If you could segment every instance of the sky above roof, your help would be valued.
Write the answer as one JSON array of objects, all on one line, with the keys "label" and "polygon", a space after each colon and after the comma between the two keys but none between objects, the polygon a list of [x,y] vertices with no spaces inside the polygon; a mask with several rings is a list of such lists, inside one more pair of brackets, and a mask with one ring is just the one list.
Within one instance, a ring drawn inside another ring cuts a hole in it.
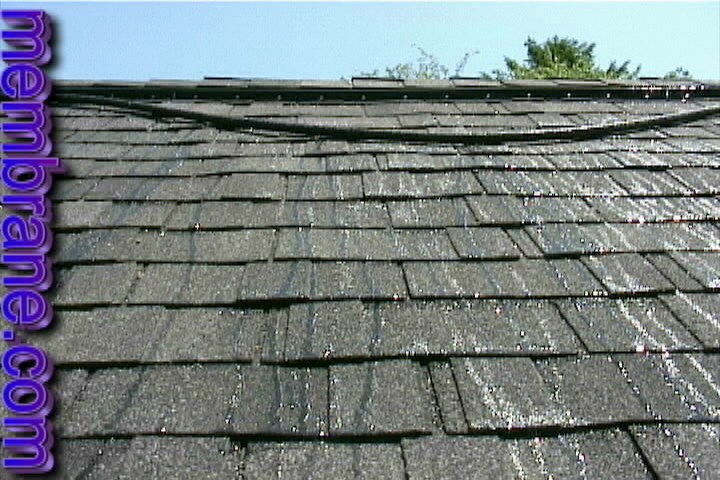
[{"label": "sky above roof", "polygon": [[641,76],[658,77],[682,65],[697,79],[720,80],[720,1],[694,2],[462,2],[323,3],[179,2],[3,2],[3,9],[42,8],[54,18],[54,56],[57,61],[50,75],[57,79],[134,80],[165,79],[200,79],[206,76],[327,79],[346,78],[419,58],[418,46],[431,53],[452,70],[466,52],[477,51],[462,72],[466,77],[504,67],[503,57],[525,58],[524,43],[529,36],[539,41],[557,35],[595,43],[598,63],[605,68],[613,60],[631,60],[631,66],[642,65]]}]

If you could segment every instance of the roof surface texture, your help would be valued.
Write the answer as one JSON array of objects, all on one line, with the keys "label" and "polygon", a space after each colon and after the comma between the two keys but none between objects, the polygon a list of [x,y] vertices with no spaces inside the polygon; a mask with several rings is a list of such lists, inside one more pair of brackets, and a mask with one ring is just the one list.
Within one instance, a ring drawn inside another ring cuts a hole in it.
[{"label": "roof surface texture", "polygon": [[213,79],[202,82],[59,83],[53,105],[54,146],[68,168],[52,192],[55,221],[55,327],[27,339],[45,348],[57,364],[55,378],[58,479],[234,479],[377,478],[402,479],[523,478],[717,478],[720,466],[720,128],[718,87],[582,82],[489,82],[462,80],[429,83],[363,79],[346,82],[274,82]]}]

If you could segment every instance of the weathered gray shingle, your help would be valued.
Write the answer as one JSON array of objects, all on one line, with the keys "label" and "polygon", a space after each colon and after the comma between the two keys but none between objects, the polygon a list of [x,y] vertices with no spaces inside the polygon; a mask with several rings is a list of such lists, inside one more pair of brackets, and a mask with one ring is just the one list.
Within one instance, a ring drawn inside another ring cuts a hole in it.
[{"label": "weathered gray shingle", "polygon": [[[689,87],[587,80],[498,81],[456,79],[434,82],[370,79],[337,82],[249,79],[209,79],[201,82],[87,83],[58,88],[96,93],[95,105],[65,98],[55,111],[56,147],[68,167],[52,189],[54,224],[55,324],[49,331],[17,333],[47,351],[55,363],[57,478],[506,478],[675,478],[712,476],[717,469],[720,406],[717,291],[720,286],[718,178],[720,131],[714,109],[717,87],[692,82]],[[220,116],[353,130],[321,137],[268,128],[239,129],[158,112],[152,117],[102,104],[108,88],[140,103]],[[592,139],[556,139],[551,129],[605,125],[691,111],[694,117],[628,131],[609,130]],[[536,141],[470,145],[484,135],[539,130]],[[406,139],[408,135],[476,135],[463,141]],[[350,138],[363,132],[397,139]]]}]

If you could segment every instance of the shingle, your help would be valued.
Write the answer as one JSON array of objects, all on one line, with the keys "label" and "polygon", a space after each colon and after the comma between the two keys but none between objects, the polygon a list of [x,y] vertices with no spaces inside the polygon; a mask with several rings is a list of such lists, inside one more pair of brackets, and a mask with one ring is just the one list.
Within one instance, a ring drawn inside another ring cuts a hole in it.
[{"label": "shingle", "polygon": [[615,355],[614,357],[621,367],[628,384],[645,405],[645,409],[657,420],[680,421],[708,420],[717,421],[720,417],[720,388],[715,377],[716,372],[720,371],[720,358],[716,355],[700,354],[679,354]]},{"label": "shingle", "polygon": [[136,131],[132,132],[128,131],[79,131],[71,138],[72,142],[113,144],[132,145],[175,144],[189,141],[188,136],[196,131],[191,129],[176,131]]},{"label": "shingle", "polygon": [[410,155],[406,152],[390,152],[385,155],[380,155],[378,159],[381,170],[402,170],[410,172],[423,172],[440,171],[461,170],[475,168],[507,168],[511,165],[517,165],[517,168],[552,168],[551,164],[539,157],[487,155],[461,155],[457,153],[447,154],[432,154],[416,152]]},{"label": "shingle", "polygon": [[397,264],[386,262],[381,263],[341,262],[313,264],[314,275],[310,285],[310,299],[388,299],[397,300],[407,296],[407,291],[401,268]]},{"label": "shingle", "polygon": [[445,232],[441,230],[392,231],[384,230],[351,230],[300,229],[296,230],[281,230],[275,255],[275,259],[311,259],[334,260],[384,260],[423,259],[436,260],[457,258],[452,246]]},{"label": "shingle", "polygon": [[448,234],[460,257],[465,258],[496,259],[516,259],[521,255],[517,248],[507,235],[502,229],[481,227],[471,228],[451,228],[447,229]]},{"label": "shingle", "polygon": [[567,425],[590,425],[649,420],[652,416],[647,412],[644,404],[628,383],[618,364],[613,358],[603,355],[593,355],[576,358],[552,358],[537,361],[536,365],[547,385],[553,392],[553,398],[557,405],[562,407],[571,420]]},{"label": "shingle", "polygon": [[[673,153],[652,153],[641,150],[632,150],[628,151],[614,151],[609,154],[618,161],[621,166],[634,168],[641,167],[648,169],[659,169],[664,170],[670,167],[683,166],[687,165],[688,160],[686,156]],[[625,172],[630,173],[631,171]]]},{"label": "shingle", "polygon": [[455,196],[476,193],[482,193],[482,188],[471,172],[463,171],[455,171],[442,173],[418,173],[414,174],[405,172],[375,172],[363,174],[363,183],[366,197],[396,198],[427,198],[447,196]]},{"label": "shingle", "polygon": [[56,260],[59,264],[80,262],[133,261],[143,262],[152,261],[181,261],[190,258],[191,248],[191,237],[187,234],[181,234],[121,229],[114,230],[91,230],[78,233],[56,235]]},{"label": "shingle", "polygon": [[[87,159],[63,159],[65,171],[58,175],[59,178],[68,178],[81,179],[89,177],[93,177],[104,176],[107,170],[112,174],[118,171],[122,175],[127,175],[130,169],[126,163],[112,161],[108,162],[103,162]],[[113,168],[115,164],[119,164],[119,168]]]},{"label": "shingle", "polygon": [[[189,150],[193,146],[185,145],[155,144],[149,145],[134,145],[129,147],[125,146],[124,153],[116,157],[124,160],[135,161],[172,160],[189,157]],[[93,145],[98,149],[102,149],[103,145]],[[233,150],[237,150],[237,146],[233,146]],[[213,144],[205,144],[209,146]],[[208,151],[208,156],[211,154]]]},{"label": "shingle", "polygon": [[432,428],[431,409],[431,395],[427,388],[426,379],[417,365],[405,360],[398,361],[370,362],[354,365],[330,366],[330,435],[370,435],[429,432]]},{"label": "shingle", "polygon": [[353,155],[339,155],[323,157],[321,159],[325,172],[356,172],[377,170],[378,166],[374,156],[369,154],[355,154]]},{"label": "shingle", "polygon": [[247,265],[244,270],[244,276],[239,288],[238,301],[304,299],[309,297],[310,279],[312,275],[310,262],[276,262],[269,264],[256,263]]},{"label": "shingle", "polygon": [[618,168],[622,165],[607,153],[583,153],[579,152],[572,154],[558,154],[546,156],[547,160],[559,170],[600,170],[612,168]]},{"label": "shingle", "polygon": [[639,101],[618,101],[614,102],[615,106],[627,112],[638,115],[639,114],[647,114],[654,115],[674,113],[685,112],[694,110],[698,107],[688,103],[670,102],[662,100],[643,100]]},{"label": "shingle", "polygon": [[614,170],[610,172],[611,178],[619,184],[631,195],[643,196],[650,195],[671,195],[690,194],[691,190],[681,184],[666,172],[659,171],[639,170]]},{"label": "shingle", "polygon": [[383,444],[361,443],[344,444],[317,442],[312,443],[249,443],[244,460],[244,470],[245,478],[256,480],[275,480],[280,471],[283,479],[296,480],[311,478],[342,479],[360,479],[371,478],[394,480],[401,480],[405,478],[402,454],[400,446],[396,444]]},{"label": "shingle", "polygon": [[403,451],[406,461],[407,478],[411,480],[452,480],[462,478],[508,478],[518,475],[518,471],[513,465],[509,446],[497,437],[430,436],[403,441]]},{"label": "shingle", "polygon": [[675,252],[670,255],[677,262],[706,288],[711,289],[716,289],[720,288],[720,256],[716,253],[701,253],[679,252]]},{"label": "shingle", "polygon": [[[65,434],[72,436],[105,433],[176,433],[209,434],[226,431],[241,433],[281,433],[298,435],[307,434],[316,436],[327,427],[327,375],[316,369],[292,369],[277,367],[214,365],[197,364],[188,366],[162,366],[139,369],[118,369],[102,370],[92,376],[82,399],[75,402],[70,410],[63,412]],[[132,403],[126,404],[127,395],[132,395]],[[103,407],[97,408],[101,400]]]},{"label": "shingle", "polygon": [[577,260],[519,260],[508,262],[437,262],[432,264],[407,261],[404,265],[411,296],[417,298],[435,298],[528,297],[567,296],[578,296],[597,295],[602,293],[602,287]]},{"label": "shingle", "polygon": [[612,149],[608,141],[604,140],[583,140],[561,141],[537,143],[528,144],[518,143],[513,144],[514,151],[529,154],[551,155],[560,154],[598,152],[605,153]]},{"label": "shingle", "polygon": [[72,201],[68,202],[59,202],[54,205],[54,221],[56,229],[63,228],[68,228],[87,227],[102,223],[102,219],[107,216],[105,214],[111,207],[113,203],[104,201],[96,202]]},{"label": "shingle", "polygon": [[[93,164],[94,168],[84,175],[79,172],[73,171],[74,175],[81,176],[106,177],[153,177],[157,178],[168,177],[190,177],[198,174],[209,173],[217,173],[217,170],[210,172],[208,167],[215,164],[211,162],[204,163],[197,161],[191,161],[183,159],[179,159],[156,161],[151,160],[131,161],[127,161],[124,157],[123,161],[98,161]],[[81,161],[75,160],[72,165],[79,165]]]},{"label": "shingle", "polygon": [[[132,403],[125,406],[122,398],[116,399],[120,405],[115,422],[106,432],[149,433],[216,433],[226,429],[227,419],[233,407],[233,396],[237,390],[237,385],[241,384],[240,367],[225,365],[198,365],[149,367],[143,370],[133,391],[124,392],[124,396],[132,393]],[[108,403],[112,402],[113,398],[107,398]],[[206,388],[210,384],[214,388]]]},{"label": "shingle", "polygon": [[568,116],[562,114],[552,113],[532,113],[527,116],[541,128],[556,127],[571,127],[577,124]]},{"label": "shingle", "polygon": [[70,269],[60,270],[55,284],[56,294],[53,303],[57,305],[86,305],[109,304],[121,304],[125,302],[128,294],[137,277],[138,267],[135,263],[121,263],[117,264],[77,266]]},{"label": "shingle", "polygon": [[281,204],[276,224],[278,226],[293,227],[304,227],[313,226],[323,228],[381,228],[386,227],[390,224],[387,208],[383,203],[365,201],[361,202],[355,201],[314,201],[312,202],[285,202]]},{"label": "shingle", "polygon": [[570,413],[554,402],[552,388],[546,384],[530,359],[526,358],[471,358],[457,359],[453,358],[452,365],[469,428],[473,431],[567,425],[573,421]]},{"label": "shingle", "polygon": [[519,198],[512,196],[471,196],[467,197],[468,202],[481,224],[512,224],[574,222],[586,222],[599,220],[599,216],[580,198],[529,197]]},{"label": "shingle", "polygon": [[703,290],[703,286],[696,280],[689,275],[686,270],[673,260],[669,254],[652,254],[644,257],[671,282],[678,290],[689,291],[696,291]]},{"label": "shingle", "polygon": [[52,480],[63,480],[69,478],[78,478],[87,471],[102,471],[104,463],[116,463],[121,459],[129,447],[130,441],[126,439],[92,439],[86,440],[66,439],[61,442],[56,442],[53,447],[54,467],[51,473],[46,474],[42,477]]},{"label": "shingle", "polygon": [[661,297],[662,299],[683,324],[708,348],[720,348],[720,296],[713,294],[686,294],[678,291],[675,295],[670,295]]},{"label": "shingle", "polygon": [[693,193],[698,194],[716,194],[720,193],[720,172],[718,169],[704,168],[687,168],[683,169],[672,169],[671,174],[690,188]]},{"label": "shingle", "polygon": [[615,252],[658,252],[692,250],[697,251],[714,251],[720,249],[720,232],[710,225],[699,223],[664,223],[658,224],[553,224],[525,229],[547,255],[600,253]]},{"label": "shingle", "polygon": [[284,359],[289,360],[318,359],[355,357],[361,358],[370,356],[370,349],[373,333],[373,324],[365,319],[362,303],[358,301],[340,302],[312,303],[292,305],[290,309],[287,331],[287,335],[294,340],[286,344]]},{"label": "shingle", "polygon": [[151,264],[146,267],[128,302],[134,304],[224,304],[229,304],[236,301],[238,287],[243,274],[243,268],[239,266],[230,266],[195,264]]},{"label": "shingle", "polygon": [[[225,232],[195,232],[190,235],[191,251],[189,257],[189,261],[206,262],[219,262],[228,263],[264,260],[269,258],[273,237],[273,230],[249,230]],[[165,236],[171,235],[167,232]]]},{"label": "shingle", "polygon": [[429,367],[433,390],[436,399],[442,425],[443,431],[448,434],[463,434],[468,433],[468,427],[463,410],[463,406],[460,397],[452,369],[451,364],[447,361],[429,363]]},{"label": "shingle", "polygon": [[383,129],[397,129],[400,125],[396,117],[391,116],[375,117],[342,117],[342,118],[330,116],[331,117],[301,117],[298,118],[298,123],[305,125],[330,127],[337,128],[364,129],[368,130]]},{"label": "shingle", "polygon": [[208,195],[204,198],[235,199],[273,199],[278,200],[283,198],[284,188],[284,183],[279,174],[259,174],[249,173],[247,174],[235,174],[221,178],[221,179],[210,195]]},{"label": "shingle", "polygon": [[[326,172],[328,168],[325,157],[301,157],[281,156],[277,157],[257,156],[233,156],[190,162],[184,162],[181,168],[176,171],[185,175],[202,175],[222,173],[253,174],[313,173],[319,173]],[[352,168],[352,164],[347,167]],[[361,165],[358,161],[357,165]]]},{"label": "shingle", "polygon": [[419,128],[433,126],[437,126],[437,121],[434,115],[427,113],[411,113],[413,114],[401,115],[398,116],[398,120],[402,128]]},{"label": "shingle", "polygon": [[717,425],[709,424],[659,424],[661,425],[631,426],[630,431],[645,456],[648,460],[656,474],[664,478],[710,478],[720,471],[720,429]]},{"label": "shingle", "polygon": [[65,311],[56,313],[54,322],[57,323],[57,331],[41,331],[33,334],[30,343],[53,353],[53,360],[58,364],[70,363],[135,362],[152,359],[155,351],[162,340],[170,318],[166,310],[158,307],[144,308],[103,308],[86,311]]},{"label": "shingle", "polygon": [[565,301],[558,304],[560,309],[582,341],[591,351],[627,351],[666,350],[700,347],[697,342],[681,323],[677,321],[666,307],[656,299],[629,299],[621,300],[601,299]]},{"label": "shingle", "polygon": [[[665,153],[680,152],[688,149],[680,149],[654,137],[648,138],[644,135],[640,137],[631,135],[608,137],[603,140],[610,150],[617,151],[630,151],[628,152],[641,151],[652,154],[657,153]],[[647,138],[642,138],[644,136]]]},{"label": "shingle", "polygon": [[90,131],[101,130],[103,126],[118,122],[118,117],[111,117],[99,116],[95,117],[89,116],[74,116],[72,117],[56,116],[53,119],[53,129],[62,130],[88,130]]},{"label": "shingle", "polygon": [[414,101],[394,102],[385,101],[376,103],[366,103],[363,107],[367,116],[405,115],[419,113],[448,114],[453,114],[458,112],[454,102],[442,102]]},{"label": "shingle", "polygon": [[[81,390],[82,394],[77,394],[69,408],[65,408],[55,417],[58,430],[63,436],[68,437],[103,434],[114,431],[119,417],[123,409],[123,401],[126,394],[138,386],[142,378],[142,370],[135,368],[127,368],[123,369],[102,369],[92,373]],[[68,375],[70,371],[64,371],[58,375],[64,376]]]},{"label": "shingle", "polygon": [[[298,347],[288,346],[288,358],[308,358],[347,357],[384,355],[391,356],[404,355],[471,354],[481,352],[515,353],[520,352],[576,352],[582,349],[571,331],[553,308],[541,303],[537,304],[484,303],[472,304],[435,302],[427,304],[412,303],[387,304],[364,312],[360,309],[349,315],[343,315],[343,304],[302,307],[302,311],[312,309],[314,313],[304,315],[305,322],[291,323],[290,329],[298,339]],[[539,321],[543,326],[543,332],[534,332],[533,325]],[[346,333],[344,338],[341,332],[353,332],[350,336]],[[297,350],[304,344],[302,354]]]},{"label": "shingle", "polygon": [[507,111],[501,103],[497,102],[492,102],[473,100],[456,100],[452,103],[464,114],[492,114],[507,113]]},{"label": "shingle", "polygon": [[506,232],[524,256],[528,258],[541,258],[544,256],[542,252],[524,229],[514,228],[506,229]]},{"label": "shingle", "polygon": [[277,262],[270,264],[251,264],[245,267],[245,272],[238,296],[241,301],[307,299],[319,300],[372,298],[379,299],[398,299],[406,296],[406,289],[401,270],[397,265],[389,263],[333,262],[313,264],[305,261],[297,262]]},{"label": "shingle", "polygon": [[642,222],[720,219],[720,201],[714,198],[690,197],[669,197],[637,198],[618,197],[614,198],[592,198],[587,201],[599,212],[606,221],[613,222]]},{"label": "shingle", "polygon": [[118,479],[147,478],[202,478],[210,480],[226,479],[236,475],[241,466],[241,451],[226,438],[200,437],[196,438],[188,437],[148,436],[125,440],[129,444],[119,447],[111,439],[95,451],[95,458],[87,463],[86,467],[79,475],[85,474],[95,478],[114,478]]},{"label": "shingle", "polygon": [[164,226],[169,229],[173,230],[204,229],[262,227],[275,226],[278,222],[278,217],[281,206],[280,202],[259,203],[247,201],[211,201],[213,202],[189,203],[182,203],[177,205],[172,212],[171,216],[166,220]]},{"label": "shingle", "polygon": [[244,366],[242,370],[242,377],[238,378],[235,389],[231,396],[226,397],[231,408],[225,420],[230,430],[240,434],[280,434],[313,437],[328,435],[328,374],[326,369],[316,368],[292,368],[269,366]]},{"label": "shingle", "polygon": [[124,203],[113,203],[106,215],[103,219],[98,219],[98,222],[93,226],[98,227],[102,226],[109,227],[160,227],[176,205],[174,203],[132,202]]},{"label": "shingle", "polygon": [[253,101],[250,105],[241,107],[239,106],[234,110],[234,114],[242,113],[244,115],[292,115],[315,116],[329,116],[344,117],[349,116],[354,117],[363,115],[363,104],[342,103],[321,103],[311,102],[283,103],[273,102]]},{"label": "shingle", "polygon": [[451,127],[460,125],[466,127],[502,127],[505,129],[520,129],[527,130],[537,127],[537,123],[532,119],[526,116],[512,115],[483,115],[466,114],[462,115],[437,115],[438,124],[441,126],[449,126]]},{"label": "shingle", "polygon": [[713,140],[709,139],[685,138],[668,138],[663,141],[665,143],[675,150],[679,151],[696,152],[708,153],[717,151],[716,147],[717,143]]},{"label": "shingle", "polygon": [[[154,130],[172,130],[171,123],[159,122],[155,119],[136,116],[127,115],[125,116],[113,118],[112,121],[100,124],[95,128],[84,128],[90,130],[90,129],[105,130],[149,131]],[[81,130],[75,125],[74,127]]]},{"label": "shingle", "polygon": [[669,281],[646,260],[642,256],[632,253],[616,254],[586,257],[582,260],[600,280],[608,291],[612,294],[669,291],[674,289],[674,285]]},{"label": "shingle", "polygon": [[169,321],[167,325],[162,325],[162,335],[156,345],[146,351],[144,355],[145,360],[164,362],[191,361],[239,361],[278,360],[284,346],[284,336],[287,319],[287,312],[282,310],[263,311],[259,310],[231,310],[214,308],[203,309],[182,309],[169,311]]},{"label": "shingle", "polygon": [[659,153],[654,155],[662,165],[659,165],[660,168],[675,167],[712,167],[717,168],[720,164],[720,159],[715,155],[711,153],[696,153],[696,154],[685,152],[680,153]]},{"label": "shingle", "polygon": [[[551,171],[557,169],[545,156],[537,155],[528,155],[516,153],[511,155],[497,154],[492,154],[485,156],[474,155],[465,163],[483,168],[507,170],[546,170]],[[478,171],[478,175],[482,175],[482,171]],[[458,157],[462,159],[466,157]]]},{"label": "shingle", "polygon": [[97,185],[83,197],[88,200],[119,200],[152,201],[175,200],[181,201],[200,200],[207,198],[213,198],[216,194],[216,185],[218,181],[216,177],[186,178],[166,178],[128,177],[102,178]]},{"label": "shingle", "polygon": [[346,200],[361,199],[363,196],[361,175],[357,174],[345,174],[343,175],[334,175],[310,176],[306,175],[298,176],[292,175],[288,177],[287,200]]},{"label": "shingle", "polygon": [[59,179],[54,181],[52,192],[52,199],[57,202],[64,201],[79,200],[84,198],[86,194],[92,190],[98,182],[98,180],[93,178],[87,179]]},{"label": "shingle", "polygon": [[506,171],[502,172],[490,171],[485,171],[477,174],[479,179],[489,194],[506,194],[536,196],[608,196],[626,195],[625,190],[610,178],[606,173],[586,171],[578,172],[560,171],[554,172]]},{"label": "shingle", "polygon": [[117,144],[103,144],[81,143],[57,142],[55,154],[64,158],[73,159],[113,160],[120,160],[125,158],[131,148],[127,145]]},{"label": "shingle", "polygon": [[473,225],[477,223],[466,202],[462,199],[452,198],[454,199],[431,199],[387,202],[387,206],[393,226],[402,228],[413,227],[427,227],[462,226]]},{"label": "shingle", "polygon": [[458,436],[433,436],[404,440],[402,444],[409,479],[448,480],[463,478],[493,479],[500,478],[606,478],[647,479],[651,477],[628,434],[617,429],[548,437],[536,437],[528,439],[511,439],[493,436],[466,437]]}]

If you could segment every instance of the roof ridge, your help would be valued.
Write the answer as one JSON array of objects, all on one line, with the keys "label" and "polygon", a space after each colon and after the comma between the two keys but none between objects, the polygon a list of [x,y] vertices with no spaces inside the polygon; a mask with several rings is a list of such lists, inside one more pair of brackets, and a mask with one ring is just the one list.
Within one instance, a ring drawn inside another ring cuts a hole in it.
[{"label": "roof ridge", "polygon": [[149,98],[160,97],[172,98],[289,99],[342,99],[379,100],[480,98],[484,99],[523,98],[582,98],[685,99],[692,97],[720,97],[720,80],[708,81],[685,81],[654,79],[626,80],[561,79],[527,80],[509,80],[501,81],[467,77],[433,80],[402,80],[377,77],[355,77],[350,80],[298,80],[216,77],[208,77],[202,80],[159,80],[137,81],[93,80],[54,80],[54,90],[65,93],[106,94],[129,97]]}]

